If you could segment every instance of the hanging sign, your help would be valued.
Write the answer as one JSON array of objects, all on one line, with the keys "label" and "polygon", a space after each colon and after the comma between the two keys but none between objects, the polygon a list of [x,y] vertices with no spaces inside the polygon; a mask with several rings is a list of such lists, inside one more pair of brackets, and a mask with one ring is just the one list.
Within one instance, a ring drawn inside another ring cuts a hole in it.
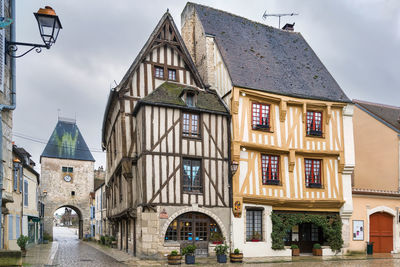
[{"label": "hanging sign", "polygon": [[168,217],[169,217],[167,212],[166,212],[164,208],[160,213],[159,218],[162,219],[168,219]]},{"label": "hanging sign", "polygon": [[242,198],[234,198],[233,203],[233,211],[234,217],[239,218],[241,217],[242,211]]}]

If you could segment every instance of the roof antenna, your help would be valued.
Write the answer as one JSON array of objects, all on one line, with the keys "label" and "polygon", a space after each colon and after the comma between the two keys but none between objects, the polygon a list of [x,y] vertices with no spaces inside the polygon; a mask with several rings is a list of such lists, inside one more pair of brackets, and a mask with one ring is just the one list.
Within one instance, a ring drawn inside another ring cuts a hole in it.
[{"label": "roof antenna", "polygon": [[167,8],[167,13],[169,13],[169,8]]},{"label": "roof antenna", "polygon": [[262,17],[265,21],[267,17],[272,17],[270,16],[278,17],[279,19],[279,30],[280,28],[280,21],[282,16],[295,16],[300,14],[296,13],[291,13],[275,14],[267,14],[267,11],[265,11]]},{"label": "roof antenna", "polygon": [[60,116],[61,110],[60,108],[57,109],[58,117],[58,122],[60,120]]}]

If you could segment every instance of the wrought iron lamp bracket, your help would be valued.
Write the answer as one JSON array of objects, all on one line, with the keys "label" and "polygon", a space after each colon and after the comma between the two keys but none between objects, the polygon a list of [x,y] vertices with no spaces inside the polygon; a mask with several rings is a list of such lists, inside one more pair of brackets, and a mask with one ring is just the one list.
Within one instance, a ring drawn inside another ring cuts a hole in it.
[{"label": "wrought iron lamp bracket", "polygon": [[[34,50],[38,53],[41,53],[43,48],[49,49],[51,47],[50,46],[42,44],[25,43],[19,42],[14,42],[6,41],[6,47],[5,51],[7,55],[14,58],[18,58],[22,57],[27,54],[33,50]],[[15,55],[14,52],[16,52],[18,50],[18,46],[25,46],[32,47],[20,55]]]}]

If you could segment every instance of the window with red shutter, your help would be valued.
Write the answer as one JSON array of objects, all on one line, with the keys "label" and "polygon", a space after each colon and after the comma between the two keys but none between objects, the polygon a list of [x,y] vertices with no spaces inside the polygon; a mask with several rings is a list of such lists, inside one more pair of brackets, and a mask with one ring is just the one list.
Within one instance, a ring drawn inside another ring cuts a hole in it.
[{"label": "window with red shutter", "polygon": [[279,156],[269,155],[263,155],[265,154],[261,155],[262,176],[262,183],[265,185],[278,185],[280,184],[279,171]]},{"label": "window with red shutter", "polygon": [[322,112],[312,111],[307,111],[307,135],[312,136],[322,136]]},{"label": "window with red shutter", "polygon": [[320,188],[322,187],[321,180],[321,163],[322,161],[318,159],[305,159],[305,177],[306,187],[313,188]]},{"label": "window with red shutter", "polygon": [[270,129],[270,105],[256,103],[252,103],[252,128],[254,129],[261,130],[265,130],[269,131]]}]

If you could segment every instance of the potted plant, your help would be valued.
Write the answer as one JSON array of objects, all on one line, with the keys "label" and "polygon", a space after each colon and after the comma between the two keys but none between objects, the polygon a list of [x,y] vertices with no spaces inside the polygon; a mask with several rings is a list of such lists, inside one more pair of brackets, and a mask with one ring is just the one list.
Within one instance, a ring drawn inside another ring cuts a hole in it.
[{"label": "potted plant", "polygon": [[26,245],[28,241],[29,238],[26,236],[22,235],[17,239],[17,243],[21,250],[21,254],[24,258],[26,255]]},{"label": "potted plant", "polygon": [[316,243],[313,245],[313,255],[316,256],[322,256],[322,249],[320,244]]},{"label": "potted plant", "polygon": [[218,263],[225,263],[227,262],[227,258],[226,256],[229,247],[225,244],[223,245],[217,245],[214,249],[215,253],[216,251],[217,259]]},{"label": "potted plant", "polygon": [[217,232],[212,232],[210,238],[210,242],[211,240],[212,244],[222,244],[224,240],[224,238],[221,233]]},{"label": "potted plant", "polygon": [[252,236],[252,237],[251,241],[254,242],[259,242],[261,239],[261,235],[260,233],[256,231]]},{"label": "potted plant", "polygon": [[194,245],[188,245],[182,249],[182,255],[186,256],[185,257],[185,263],[188,264],[195,264],[195,254],[196,246]]},{"label": "potted plant", "polygon": [[300,250],[298,246],[299,245],[293,244],[291,246],[292,252],[292,256],[299,256],[300,252]]},{"label": "potted plant", "polygon": [[174,250],[167,256],[168,260],[168,264],[171,265],[180,265],[181,263],[182,256],[177,252],[179,251]]},{"label": "potted plant", "polygon": [[237,247],[232,254],[231,252],[230,255],[230,261],[233,263],[242,263],[243,261],[243,253],[240,253],[240,251]]}]

